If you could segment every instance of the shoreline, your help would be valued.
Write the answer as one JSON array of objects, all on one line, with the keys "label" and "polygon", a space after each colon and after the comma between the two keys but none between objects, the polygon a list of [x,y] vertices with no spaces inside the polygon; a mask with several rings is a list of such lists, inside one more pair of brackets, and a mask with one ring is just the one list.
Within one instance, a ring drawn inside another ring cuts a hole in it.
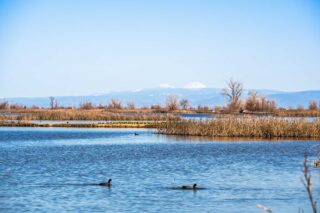
[{"label": "shoreline", "polygon": [[75,128],[154,128],[154,129],[158,128],[160,124],[155,122],[131,122],[133,123],[128,122],[124,122],[104,123],[94,123],[82,124],[62,123],[41,123],[15,122],[0,122],[0,127],[54,127]]},{"label": "shoreline", "polygon": [[181,136],[214,137],[212,138],[231,138],[274,139],[299,139],[306,140],[311,139],[320,140],[320,120],[318,119],[312,121],[308,121],[304,119],[293,120],[280,118],[256,118],[245,116],[240,118],[231,116],[225,118],[201,121],[188,120],[174,121],[131,121],[97,122],[92,121],[87,123],[74,123],[67,121],[60,123],[55,123],[54,120],[48,121],[44,123],[28,121],[0,121],[0,127],[36,127],[34,128],[49,127],[76,128],[134,128],[155,129],[158,134]]}]

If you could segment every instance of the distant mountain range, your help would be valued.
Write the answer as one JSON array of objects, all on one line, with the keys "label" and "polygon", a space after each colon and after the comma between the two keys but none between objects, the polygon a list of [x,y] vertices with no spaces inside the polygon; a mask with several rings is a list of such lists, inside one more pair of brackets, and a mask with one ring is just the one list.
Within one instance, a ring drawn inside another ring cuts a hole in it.
[{"label": "distant mountain range", "polygon": [[[152,89],[144,89],[133,91],[117,92],[113,92],[105,94],[82,96],[65,96],[55,97],[58,101],[59,105],[64,106],[79,106],[80,103],[86,101],[90,101],[95,104],[107,104],[112,99],[120,100],[125,105],[129,102],[134,102],[138,106],[149,106],[153,104],[164,104],[166,99],[170,95],[176,95],[181,99],[183,98],[188,99],[192,106],[205,105],[210,106],[223,105],[225,104],[225,100],[221,93],[222,89],[212,88],[193,89],[179,88],[156,88]],[[276,101],[278,106],[283,107],[293,106],[292,107],[302,106],[307,107],[310,100],[315,100],[320,101],[320,90],[314,91],[286,92],[269,90],[257,90],[258,94],[262,95],[268,98]],[[28,106],[34,105],[44,107],[48,107],[50,102],[48,97],[38,97],[26,98],[20,97],[22,98],[1,98],[0,101],[7,101],[11,103],[16,103]],[[248,90],[243,91],[246,97]]]}]

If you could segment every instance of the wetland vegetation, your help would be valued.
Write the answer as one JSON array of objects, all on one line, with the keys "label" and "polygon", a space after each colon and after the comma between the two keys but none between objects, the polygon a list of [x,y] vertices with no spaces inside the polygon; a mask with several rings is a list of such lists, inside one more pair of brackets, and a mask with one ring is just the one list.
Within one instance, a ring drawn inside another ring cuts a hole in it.
[{"label": "wetland vegetation", "polygon": [[[156,104],[149,106],[143,106],[137,107],[134,102],[130,102],[125,105],[120,101],[116,99],[110,99],[107,105],[102,104],[96,105],[89,101],[81,102],[78,107],[74,107],[60,106],[56,98],[52,97],[48,98],[49,108],[43,108],[36,106],[28,107],[13,103],[4,102],[0,103],[0,126],[47,127],[87,127],[110,128],[156,128],[158,133],[173,135],[196,136],[223,137],[283,138],[292,138],[307,139],[320,138],[320,112],[317,100],[310,100],[308,110],[301,107],[295,108],[279,108],[274,100],[270,100],[254,91],[250,91],[244,99],[244,92],[242,83],[231,79],[227,83],[226,88],[222,90],[221,94],[226,100],[225,106],[216,106],[212,107],[206,106],[192,106],[187,99],[179,99],[179,97],[174,95],[169,95],[164,105]],[[207,116],[204,118],[201,116],[204,112]],[[56,121],[51,123],[47,121]]]}]

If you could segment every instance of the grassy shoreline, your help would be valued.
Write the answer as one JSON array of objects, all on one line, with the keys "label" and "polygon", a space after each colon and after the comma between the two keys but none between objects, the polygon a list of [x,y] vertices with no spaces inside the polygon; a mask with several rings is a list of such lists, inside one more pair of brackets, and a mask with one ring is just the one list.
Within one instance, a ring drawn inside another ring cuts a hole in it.
[{"label": "grassy shoreline", "polygon": [[[238,114],[216,114],[212,119],[206,120],[185,120],[174,114],[166,114],[135,113],[131,114],[118,112],[112,112],[104,110],[82,110],[68,109],[46,110],[32,110],[29,109],[25,110],[13,111],[0,115],[0,126],[13,127],[55,127],[78,128],[155,128],[159,134],[187,136],[202,136],[220,138],[265,138],[269,139],[282,138],[305,139],[320,139],[320,118],[309,120],[302,118],[298,118],[292,119],[276,115],[270,116],[263,114],[252,115]],[[41,121],[45,120],[48,122],[34,122],[35,119]],[[81,122],[71,122],[76,120]],[[55,123],[57,120],[62,122]]]},{"label": "grassy shoreline", "polygon": [[160,125],[157,129],[158,133],[169,135],[192,136],[201,136],[221,138],[247,138],[282,139],[320,139],[320,118],[310,122],[305,119],[300,119],[294,120],[278,118],[240,117],[230,116],[223,119],[215,119],[208,121],[197,122],[191,121],[185,121],[175,122],[169,121]]},{"label": "grassy shoreline", "polygon": [[287,117],[320,117],[320,110],[303,110],[289,109],[291,110],[278,109],[272,112],[257,112],[245,111],[241,113],[237,112],[218,112],[211,110],[201,112],[193,110],[188,110],[160,111],[149,109],[137,109],[133,110],[123,109],[118,110],[100,109],[92,109],[88,110],[80,109],[30,109],[20,109],[0,110],[0,120],[18,120],[22,121],[35,120],[94,120],[98,121],[109,120],[118,120],[125,121],[129,120],[136,121],[142,120],[149,121],[164,121],[169,119],[172,120],[180,120],[179,115],[184,114],[210,114],[213,116],[227,116],[241,114],[241,115],[262,116]]},{"label": "grassy shoreline", "polygon": [[40,110],[33,110],[27,109],[25,110],[7,111],[9,112],[2,111],[3,115],[0,115],[0,120],[18,120],[22,121],[35,120],[90,120],[101,121],[108,120],[112,121],[116,120],[127,121],[129,120],[134,121],[144,120],[145,121],[161,121],[169,119],[179,119],[171,114],[162,114],[140,113],[130,113],[128,112],[124,113],[118,112],[114,112],[103,110],[96,109],[92,110],[63,109],[51,110],[42,109]]},{"label": "grassy shoreline", "polygon": [[158,122],[129,122],[125,122],[102,123],[90,123],[86,124],[82,123],[80,124],[66,123],[40,123],[20,122],[0,122],[0,127],[54,127],[75,128],[158,128],[161,124]]}]

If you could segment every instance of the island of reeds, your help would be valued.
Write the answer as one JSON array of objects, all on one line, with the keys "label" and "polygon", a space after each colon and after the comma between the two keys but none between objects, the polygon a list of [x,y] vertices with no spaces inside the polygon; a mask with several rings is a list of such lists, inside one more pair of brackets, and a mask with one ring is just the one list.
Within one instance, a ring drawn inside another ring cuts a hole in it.
[{"label": "island of reeds", "polygon": [[[136,107],[134,102],[127,103],[127,105],[123,105],[120,100],[114,99],[110,100],[108,104],[104,105],[103,104],[95,105],[91,102],[87,101],[80,103],[78,107],[63,106],[59,105],[57,99],[53,97],[48,97],[49,107],[39,107],[34,105],[29,107],[16,103],[10,103],[6,101],[0,103],[0,126],[29,127],[69,127],[114,128],[155,128],[157,133],[172,135],[195,136],[224,137],[269,138],[279,138],[316,139],[320,139],[320,112],[319,105],[317,100],[310,100],[308,109],[301,107],[293,108],[279,108],[274,100],[270,100],[254,91],[250,91],[245,100],[243,97],[243,87],[241,83],[237,81],[229,80],[226,88],[222,90],[221,94],[226,98],[226,104],[223,106],[215,106],[211,107],[207,106],[191,106],[187,99],[181,99],[180,101],[178,96],[172,95],[168,96],[164,105],[154,104],[150,106]],[[193,120],[183,118],[182,114],[203,114],[207,114],[209,119],[201,120]]]},{"label": "island of reeds", "polygon": [[271,117],[235,116],[226,116],[226,117],[204,121],[194,122],[196,121],[185,120],[177,122],[171,121],[165,122],[158,126],[158,132],[162,134],[174,135],[189,136],[225,137],[231,137],[238,138],[242,137],[247,138],[261,138],[272,139],[283,138],[306,139],[320,139],[320,119],[316,119],[312,121],[309,121],[303,118],[295,119],[288,119]]}]

